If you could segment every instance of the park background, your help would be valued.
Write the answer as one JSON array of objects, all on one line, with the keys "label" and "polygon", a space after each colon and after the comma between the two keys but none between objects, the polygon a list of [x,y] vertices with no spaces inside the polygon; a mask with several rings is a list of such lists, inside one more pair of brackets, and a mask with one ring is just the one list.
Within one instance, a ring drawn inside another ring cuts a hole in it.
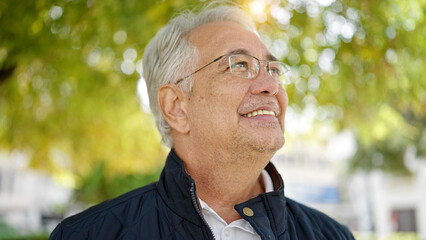
[{"label": "park background", "polygon": [[[195,0],[56,0],[39,0],[25,1],[1,0],[0,5],[0,239],[44,239],[60,219],[84,208],[156,180],[164,163],[168,150],[162,146],[148,105],[141,61],[145,45],[172,16],[185,9],[200,8],[210,2]],[[273,54],[291,67],[292,84],[285,87],[290,99],[286,122],[286,146],[278,152],[274,160],[281,170],[289,195],[324,211],[348,225],[360,239],[426,239],[426,188],[426,70],[426,0],[234,0],[253,16],[263,41]]]}]

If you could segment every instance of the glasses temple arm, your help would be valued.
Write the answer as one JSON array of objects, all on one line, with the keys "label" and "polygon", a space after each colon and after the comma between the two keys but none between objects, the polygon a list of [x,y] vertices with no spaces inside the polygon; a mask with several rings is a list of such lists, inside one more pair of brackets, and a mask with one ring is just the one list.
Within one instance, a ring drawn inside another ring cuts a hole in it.
[{"label": "glasses temple arm", "polygon": [[226,55],[222,55],[215,59],[211,62],[207,64],[190,74],[176,81],[176,84],[178,84],[185,79],[191,76],[205,68],[210,65],[216,62],[225,56]]}]

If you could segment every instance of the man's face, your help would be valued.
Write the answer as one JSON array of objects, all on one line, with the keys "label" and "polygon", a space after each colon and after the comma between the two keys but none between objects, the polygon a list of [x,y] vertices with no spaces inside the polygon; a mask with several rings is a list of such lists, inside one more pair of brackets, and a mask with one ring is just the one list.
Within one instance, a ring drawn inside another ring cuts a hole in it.
[{"label": "man's face", "polygon": [[[191,138],[194,143],[199,144],[217,149],[239,151],[246,153],[250,151],[265,152],[274,152],[284,145],[284,117],[288,102],[287,94],[280,84],[266,72],[263,63],[256,78],[250,79],[238,77],[231,74],[228,64],[228,58],[225,57],[194,75],[194,87],[188,103],[188,116]],[[271,55],[255,34],[232,22],[218,22],[206,24],[193,30],[189,35],[189,41],[199,49],[200,59],[198,64],[192,69],[196,70],[220,56],[233,52],[243,52],[262,60],[270,60]],[[264,114],[259,110],[273,111],[277,116]]]}]

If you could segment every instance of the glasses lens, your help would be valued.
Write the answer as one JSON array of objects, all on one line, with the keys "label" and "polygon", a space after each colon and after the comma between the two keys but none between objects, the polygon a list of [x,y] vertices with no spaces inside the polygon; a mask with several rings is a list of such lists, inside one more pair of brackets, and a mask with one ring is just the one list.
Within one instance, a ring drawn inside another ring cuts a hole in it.
[{"label": "glasses lens", "polygon": [[289,72],[289,67],[285,64],[281,62],[272,61],[274,62],[269,62],[269,66],[268,71],[270,74],[272,76],[278,80],[279,80],[284,84],[288,84],[291,82],[287,73]]},{"label": "glasses lens", "polygon": [[284,85],[287,85],[291,83],[290,77],[288,73],[286,73],[280,76],[279,77],[280,82]]},{"label": "glasses lens", "polygon": [[[258,60],[252,56],[241,54],[229,55],[229,65],[231,73],[236,76],[244,78],[255,78],[258,74],[260,68],[260,64]],[[285,85],[290,83],[289,77],[287,73],[290,71],[289,67],[285,64],[281,62],[277,61],[273,61],[269,62],[265,61],[265,65],[266,69],[271,76],[280,81]]]},{"label": "glasses lens", "polygon": [[248,78],[252,78],[256,77],[259,69],[259,64],[257,60],[251,56],[245,55],[235,54],[237,55],[230,55],[229,58],[229,63],[230,69],[232,74],[239,77]]}]

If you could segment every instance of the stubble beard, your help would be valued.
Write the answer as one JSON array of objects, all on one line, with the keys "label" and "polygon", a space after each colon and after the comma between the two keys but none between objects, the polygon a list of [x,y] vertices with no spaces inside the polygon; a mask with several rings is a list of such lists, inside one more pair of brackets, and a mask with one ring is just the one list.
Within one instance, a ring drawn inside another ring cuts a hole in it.
[{"label": "stubble beard", "polygon": [[[248,136],[240,132],[235,134],[232,142],[230,147],[237,151],[239,155],[243,156],[246,155],[251,156],[255,156],[259,154],[269,154],[273,155],[281,148],[282,148],[285,142],[284,133],[279,134],[277,133],[273,134],[270,138],[261,137],[257,138],[253,136]],[[268,128],[273,128],[277,126],[274,123],[273,126],[265,126]]]}]

